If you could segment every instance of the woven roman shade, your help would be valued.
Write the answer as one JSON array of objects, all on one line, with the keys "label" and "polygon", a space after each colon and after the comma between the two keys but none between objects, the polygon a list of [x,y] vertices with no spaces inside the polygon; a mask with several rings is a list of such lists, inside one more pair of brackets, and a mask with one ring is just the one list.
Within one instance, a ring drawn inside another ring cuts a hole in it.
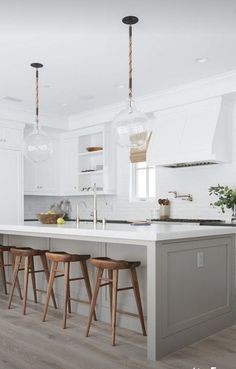
[{"label": "woven roman shade", "polygon": [[135,145],[139,140],[144,138],[145,140],[144,144],[141,147],[137,148],[131,148],[130,151],[130,159],[131,163],[144,162],[146,161],[146,155],[148,148],[152,132],[143,132],[141,133],[135,134],[131,136],[130,137],[131,144]]}]

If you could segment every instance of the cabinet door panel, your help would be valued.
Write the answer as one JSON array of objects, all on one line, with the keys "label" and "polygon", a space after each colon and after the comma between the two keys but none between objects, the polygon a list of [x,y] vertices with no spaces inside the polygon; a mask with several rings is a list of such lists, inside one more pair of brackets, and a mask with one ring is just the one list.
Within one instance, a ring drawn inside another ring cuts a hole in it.
[{"label": "cabinet door panel", "polygon": [[23,202],[22,179],[22,156],[21,152],[13,150],[8,150],[0,149],[0,171],[1,175],[0,188],[0,223],[5,224],[17,223],[22,220],[23,208]]},{"label": "cabinet door panel", "polygon": [[56,139],[52,139],[53,141],[53,153],[51,157],[45,162],[41,163],[33,163],[26,159],[25,160],[25,194],[46,195],[59,195],[60,188],[59,177],[59,168],[60,160],[59,155],[60,153],[59,148],[59,144]]},{"label": "cabinet door panel", "polygon": [[53,140],[53,153],[49,159],[45,162],[44,163],[36,164],[36,185],[39,193],[59,194],[59,161],[60,163],[59,156],[59,149],[56,140]]},{"label": "cabinet door panel", "polygon": [[36,192],[37,188],[36,187],[36,171],[35,164],[25,158],[24,163],[24,186],[25,192]]},{"label": "cabinet door panel", "polygon": [[78,192],[78,188],[77,171],[78,171],[77,164],[77,158],[78,154],[77,149],[77,138],[69,138],[64,140],[63,147],[63,171],[62,175],[63,181],[63,185],[64,193],[68,195],[71,194]]}]

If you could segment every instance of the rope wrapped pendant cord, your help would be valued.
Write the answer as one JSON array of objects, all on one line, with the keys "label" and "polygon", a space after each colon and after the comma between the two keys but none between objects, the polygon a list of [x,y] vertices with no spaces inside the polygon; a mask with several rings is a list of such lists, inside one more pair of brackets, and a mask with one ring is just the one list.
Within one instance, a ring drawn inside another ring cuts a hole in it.
[{"label": "rope wrapped pendant cord", "polygon": [[35,110],[36,117],[35,115],[36,123],[36,128],[38,131],[39,127],[39,74],[38,69],[43,67],[44,66],[40,63],[33,63],[30,65],[34,68],[36,68],[36,112]]},{"label": "rope wrapped pendant cord", "polygon": [[122,22],[125,24],[129,25],[129,51],[128,55],[129,63],[129,102],[131,108],[133,96],[132,83],[132,74],[133,70],[132,61],[132,25],[136,24],[139,20],[137,17],[133,16],[128,16],[124,18],[123,17]]},{"label": "rope wrapped pendant cord", "polygon": [[132,89],[132,27],[130,24],[129,29],[129,98],[131,102],[133,96]]}]

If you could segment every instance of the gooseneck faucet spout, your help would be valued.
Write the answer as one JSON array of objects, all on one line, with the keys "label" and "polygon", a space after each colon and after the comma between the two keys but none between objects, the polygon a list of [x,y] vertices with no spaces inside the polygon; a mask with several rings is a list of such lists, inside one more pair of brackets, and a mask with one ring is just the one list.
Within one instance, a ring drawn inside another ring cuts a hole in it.
[{"label": "gooseneck faucet spout", "polygon": [[97,191],[96,182],[93,187],[93,223],[96,224],[97,222]]},{"label": "gooseneck faucet spout", "polygon": [[193,196],[191,194],[183,195],[179,195],[177,191],[168,191],[168,193],[170,193],[174,194],[174,198],[181,198],[183,200],[189,201],[193,201]]}]

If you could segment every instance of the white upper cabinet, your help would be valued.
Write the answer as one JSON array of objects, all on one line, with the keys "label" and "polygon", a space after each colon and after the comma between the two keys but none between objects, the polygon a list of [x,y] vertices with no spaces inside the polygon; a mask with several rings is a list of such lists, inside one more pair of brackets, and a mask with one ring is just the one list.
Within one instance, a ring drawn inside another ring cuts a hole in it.
[{"label": "white upper cabinet", "polygon": [[22,146],[23,140],[23,125],[15,124],[8,122],[0,122],[0,171],[1,175],[0,188],[0,224],[14,224],[23,221],[24,204],[23,201],[23,161]]},{"label": "white upper cabinet", "polygon": [[[91,195],[92,191],[92,187],[96,184],[97,190],[97,194],[114,194],[115,190],[115,153],[112,134],[112,126],[108,124],[102,124],[95,126],[81,129],[77,131],[71,132],[63,135],[63,141],[62,145],[63,149],[63,166],[62,179],[63,187],[62,191],[64,195],[78,195],[82,196]],[[95,148],[94,152],[92,148]]]},{"label": "white upper cabinet", "polygon": [[25,191],[25,195],[58,195],[60,191],[60,141],[58,137],[51,137],[53,144],[53,153],[50,158],[46,162],[40,163],[33,163],[25,158],[24,173]]},{"label": "white upper cabinet", "polygon": [[23,177],[22,173],[23,169],[22,162],[22,152],[15,150],[5,150],[0,148],[0,162],[1,182],[0,201],[1,205],[0,210],[0,224],[14,224],[19,222],[23,220]]},{"label": "white upper cabinet", "polygon": [[78,191],[78,185],[77,166],[78,154],[77,150],[78,144],[78,138],[76,137],[65,137],[62,141],[62,151],[63,155],[62,162],[62,171],[61,175],[62,181],[62,188],[63,194],[68,195],[73,195],[77,193]]},{"label": "white upper cabinet", "polygon": [[[108,124],[103,124],[95,126],[65,133],[52,137],[54,150],[52,155],[48,161],[40,164],[35,164],[25,159],[25,195],[53,195],[57,196],[92,195],[92,187],[96,184],[98,194],[114,194],[116,182],[115,175],[116,168],[115,155],[115,147],[112,134],[112,125]],[[87,151],[92,147],[98,147],[102,149],[93,151]]]},{"label": "white upper cabinet", "polygon": [[0,148],[11,148],[17,150],[22,148],[22,142],[23,144],[22,135],[22,129],[18,128],[12,128],[0,125]]}]

